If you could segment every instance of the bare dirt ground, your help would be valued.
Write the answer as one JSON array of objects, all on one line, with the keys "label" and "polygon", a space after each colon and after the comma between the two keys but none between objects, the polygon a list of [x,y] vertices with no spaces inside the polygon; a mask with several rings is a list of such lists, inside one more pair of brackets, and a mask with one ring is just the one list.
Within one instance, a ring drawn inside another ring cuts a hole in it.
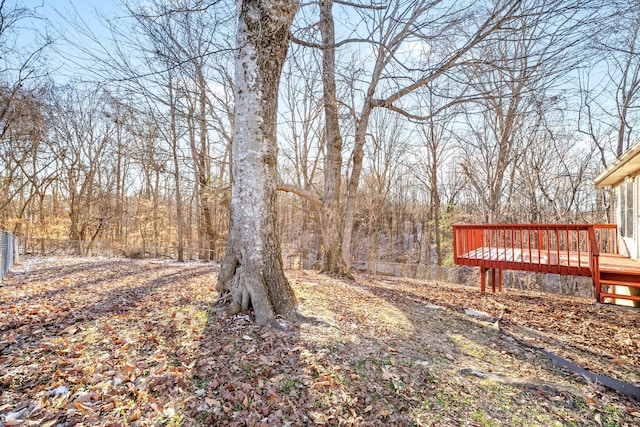
[{"label": "bare dirt ground", "polygon": [[[531,293],[481,294],[477,288],[403,279],[360,276],[353,283],[305,271],[288,271],[288,276],[298,296],[303,319],[278,331],[255,326],[249,314],[226,317],[213,307],[217,269],[214,265],[102,259],[32,259],[17,267],[0,285],[0,425],[76,426],[196,426],[200,425],[245,426],[361,425],[438,426],[629,426],[640,425],[640,403],[553,365],[539,349],[544,348],[594,372],[640,385],[640,312],[609,306],[597,306],[590,300]],[[478,318],[464,313],[466,308],[486,312],[490,317]]]}]

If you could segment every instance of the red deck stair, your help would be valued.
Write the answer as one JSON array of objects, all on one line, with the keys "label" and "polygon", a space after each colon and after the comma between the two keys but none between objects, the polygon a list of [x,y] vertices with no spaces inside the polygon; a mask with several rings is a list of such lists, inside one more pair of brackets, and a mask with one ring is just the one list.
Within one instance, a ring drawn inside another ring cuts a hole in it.
[{"label": "red deck stair", "polygon": [[[640,295],[622,295],[615,292],[617,285],[640,290],[640,262],[618,254],[617,226],[613,224],[466,224],[453,226],[454,262],[459,265],[478,266],[481,270],[481,289],[485,292],[487,271],[491,272],[494,293],[497,282],[499,290],[502,290],[502,270],[515,270],[592,277],[595,299],[602,303],[608,298],[624,299],[636,301],[640,301]],[[496,283],[496,271],[499,277]]]}]

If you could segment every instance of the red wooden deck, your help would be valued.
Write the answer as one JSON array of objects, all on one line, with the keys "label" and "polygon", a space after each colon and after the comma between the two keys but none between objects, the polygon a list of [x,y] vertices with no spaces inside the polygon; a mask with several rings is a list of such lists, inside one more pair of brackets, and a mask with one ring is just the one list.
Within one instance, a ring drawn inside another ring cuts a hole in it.
[{"label": "red wooden deck", "polygon": [[496,282],[502,291],[502,270],[518,270],[534,272],[592,277],[596,299],[600,302],[604,302],[605,298],[614,298],[640,301],[640,296],[614,294],[615,286],[625,286],[640,289],[640,262],[618,254],[617,226],[612,224],[475,224],[471,225],[453,225],[454,262],[459,265],[477,266],[481,268],[481,290],[485,290],[486,284],[485,279],[487,270],[491,272],[494,293]]}]

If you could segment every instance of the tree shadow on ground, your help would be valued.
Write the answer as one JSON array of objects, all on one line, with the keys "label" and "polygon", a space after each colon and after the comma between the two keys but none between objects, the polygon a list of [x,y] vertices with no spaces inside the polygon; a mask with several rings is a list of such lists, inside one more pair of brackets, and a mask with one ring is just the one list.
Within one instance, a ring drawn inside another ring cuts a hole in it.
[{"label": "tree shadow on ground", "polygon": [[[188,273],[191,277],[211,274],[213,267],[203,266],[195,268],[191,267],[188,271],[169,272],[171,267],[161,264],[147,265],[144,271],[145,279],[140,281],[141,271],[131,270],[121,261],[98,261],[91,265],[82,264],[82,268],[62,268],[63,272],[51,273],[53,277],[64,278],[61,283],[51,279],[47,271],[53,272],[58,269],[44,270],[25,286],[30,287],[47,287],[43,291],[29,293],[27,289],[23,296],[16,298],[3,298],[3,303],[14,307],[13,313],[29,312],[30,305],[45,304],[57,298],[62,303],[44,317],[37,312],[25,319],[5,320],[0,328],[0,332],[10,330],[30,324],[44,326],[57,326],[61,328],[77,320],[90,321],[116,313],[122,313],[136,309],[136,305],[156,289],[178,283],[180,277]],[[74,277],[75,273],[81,273],[78,277]],[[131,286],[132,281],[135,285]]]},{"label": "tree shadow on ground", "polygon": [[[366,277],[359,277],[356,282],[343,284],[351,289],[359,288],[380,299],[379,308],[384,306],[383,301],[402,311],[415,329],[406,335],[399,334],[386,341],[392,348],[409,350],[408,359],[426,355],[428,361],[437,363],[444,355],[444,362],[439,368],[460,373],[471,366],[474,372],[502,372],[507,376],[511,376],[512,370],[522,377],[522,371],[526,373],[522,381],[502,382],[505,388],[513,388],[513,384],[521,384],[520,392],[530,401],[539,401],[541,397],[530,393],[531,385],[546,384],[540,390],[543,395],[549,395],[545,390],[555,390],[560,391],[573,390],[571,400],[585,398],[585,389],[576,395],[575,390],[586,384],[581,376],[562,372],[550,363],[548,359],[527,345],[523,345],[493,328],[493,321],[482,321],[464,314],[464,308],[482,309],[483,305],[476,308],[475,302],[479,300],[493,305],[493,297],[476,291],[478,298],[471,300],[467,292],[473,294],[474,290],[468,287],[452,286],[457,293],[454,298],[442,298],[436,294],[430,295],[429,288],[447,286],[443,284],[407,283],[403,280],[390,280]],[[461,385],[460,390],[468,390],[466,396],[469,401],[477,400],[477,396],[485,393],[478,383],[487,381],[496,383],[482,374],[475,379]],[[563,408],[562,403],[568,401],[555,394],[555,411],[571,410],[571,404]],[[508,414],[497,411],[488,414],[499,419],[509,419]],[[606,392],[606,399],[621,397],[614,393]],[[536,305],[529,302],[524,305],[535,309]],[[549,404],[548,399],[542,399],[542,404]],[[498,308],[505,306],[498,302]],[[514,402],[506,402],[507,407]],[[380,316],[381,311],[375,313]]]},{"label": "tree shadow on ground", "polygon": [[[23,289],[2,289],[13,302],[0,305],[0,319],[13,327],[0,333],[0,341],[5,347],[0,356],[0,384],[4,384],[4,413],[28,413],[29,423],[96,423],[167,425],[250,425],[261,426],[331,424],[358,425],[465,425],[493,419],[508,424],[522,424],[533,408],[539,411],[535,422],[546,425],[566,421],[558,413],[570,410],[583,420],[594,415],[589,409],[570,409],[568,401],[576,398],[575,382],[563,383],[550,374],[538,355],[504,339],[490,328],[451,309],[427,309],[419,291],[364,278],[351,283],[310,272],[292,272],[288,274],[300,301],[302,321],[285,323],[282,331],[256,325],[250,313],[226,317],[211,309],[215,296],[216,267],[210,264],[157,264],[141,261],[114,262],[93,285],[81,287],[83,280],[92,275],[88,265],[84,276],[77,271],[65,279],[74,283],[57,293],[45,286],[47,276],[38,276],[40,289],[31,289],[31,300]],[[501,375],[510,363],[523,379],[511,382]],[[62,277],[56,284],[67,286]]]},{"label": "tree shadow on ground", "polygon": [[[104,288],[110,285],[117,286],[120,281],[135,278],[139,272],[122,269],[123,260],[97,260],[93,262],[81,262],[77,264],[57,266],[53,269],[50,265],[36,268],[29,272],[28,279],[12,280],[8,286],[19,287],[26,287],[24,295],[12,298],[5,298],[3,302],[12,305],[18,305],[34,301],[45,301],[58,297],[64,297],[86,289],[97,287],[101,288],[101,293],[108,294],[109,290]],[[147,273],[159,272],[167,268],[158,263],[147,267]],[[29,287],[33,288],[35,286],[46,288],[39,292],[30,292]]]},{"label": "tree shadow on ground", "polygon": [[[210,312],[193,376],[197,397],[186,410],[188,416],[207,425],[282,425],[334,424],[355,425],[399,425],[462,424],[478,422],[484,417],[516,424],[540,403],[548,408],[539,419],[539,423],[564,422],[558,412],[575,409],[575,402],[582,399],[575,383],[553,372],[544,358],[503,337],[496,331],[457,312],[425,308],[425,300],[402,289],[387,289],[364,280],[346,281],[309,272],[288,272],[301,302],[300,311],[311,320],[290,325],[282,331],[263,328],[254,324],[250,315],[222,316]],[[509,365],[526,376],[515,378],[509,374]]]},{"label": "tree shadow on ground", "polygon": [[[520,383],[512,378],[500,382],[514,386],[524,391],[538,388],[548,395],[552,390],[556,390],[556,395],[568,393],[584,397],[584,390],[579,393],[578,388],[586,383],[584,376],[561,369],[549,361],[548,353],[537,351],[539,345],[563,350],[568,357],[579,355],[589,361],[600,360],[605,367],[614,357],[606,346],[601,345],[597,347],[577,344],[571,337],[580,335],[566,319],[572,317],[574,321],[585,322],[589,316],[595,322],[602,318],[611,320],[613,325],[620,326],[620,313],[615,308],[594,306],[592,302],[571,298],[511,294],[488,294],[469,287],[436,283],[426,285],[403,280],[374,278],[368,277],[356,285],[404,309],[413,322],[419,323],[416,313],[426,310],[445,310],[468,326],[461,331],[456,331],[448,337],[458,343],[462,358],[451,362],[458,365],[461,359],[484,359],[493,352],[494,366],[486,365],[481,370],[461,368],[479,378],[497,380],[510,376],[508,365],[529,365],[533,367],[531,377]],[[531,316],[523,316],[517,323],[505,322],[503,315],[510,310],[531,312]],[[618,367],[616,373],[621,374],[623,381],[628,374],[637,379],[637,369],[632,366]],[[638,402],[600,388],[599,392],[616,400],[626,401],[632,406],[636,406]],[[465,314],[466,309],[486,310],[489,315],[481,319]],[[432,290],[450,286],[451,294],[446,296]],[[603,319],[600,324],[602,334],[612,334]],[[414,304],[410,310],[406,304],[396,304],[400,301],[410,301]],[[622,322],[631,321],[623,316]],[[518,334],[513,333],[517,326]]]},{"label": "tree shadow on ground", "polygon": [[[76,265],[74,260],[46,261],[48,267],[35,269],[33,276],[21,277],[23,284],[1,290],[4,302],[0,307],[0,382],[5,385],[4,399],[11,414],[26,414],[30,420],[73,423],[105,417],[121,423],[136,419],[136,411],[140,412],[148,387],[145,381],[146,366],[152,366],[156,363],[174,364],[186,355],[180,339],[184,331],[168,313],[165,318],[159,314],[182,309],[181,304],[206,304],[180,294],[179,287],[190,281],[203,281],[218,269],[211,264],[174,265],[125,260],[101,261]],[[111,414],[109,408],[131,399],[132,389],[136,396],[121,414]],[[104,394],[92,391],[96,383],[103,385]],[[61,280],[50,281],[49,276],[55,276]],[[19,400],[12,407],[12,396]],[[62,390],[59,395],[52,390]]]},{"label": "tree shadow on ground", "polygon": [[278,319],[281,328],[258,325],[251,311],[228,316],[224,312],[224,307],[216,306],[208,311],[207,321],[200,343],[199,355],[193,375],[194,394],[199,397],[184,409],[189,418],[202,425],[249,426],[257,425],[266,426],[305,425],[311,422],[307,413],[314,406],[308,392],[314,376],[309,365],[300,357],[306,350],[300,331],[306,325],[327,329],[330,325],[311,313],[299,313],[295,319]]},{"label": "tree shadow on ground", "polygon": [[474,309],[488,313],[494,320],[501,319],[500,326],[527,341],[530,345],[548,347],[548,350],[561,352],[565,357],[577,358],[576,362],[583,360],[594,368],[603,369],[605,374],[611,374],[622,380],[633,382],[640,382],[640,354],[633,349],[631,334],[638,320],[626,310],[614,306],[596,305],[590,299],[553,295],[544,295],[518,290],[507,290],[502,293],[482,293],[475,287],[438,283],[427,284],[408,280],[385,278],[375,278],[384,290],[426,305],[438,305],[461,314],[466,309]]}]

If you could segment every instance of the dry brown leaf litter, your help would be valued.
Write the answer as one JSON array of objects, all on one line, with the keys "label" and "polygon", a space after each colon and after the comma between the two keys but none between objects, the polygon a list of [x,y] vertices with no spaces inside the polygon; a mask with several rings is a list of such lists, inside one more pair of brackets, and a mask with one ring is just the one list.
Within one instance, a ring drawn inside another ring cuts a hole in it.
[{"label": "dry brown leaf litter", "polygon": [[[546,348],[583,366],[639,385],[638,312],[606,306],[597,306],[587,300],[528,293],[480,294],[476,288],[392,278],[359,277],[354,283],[303,271],[287,272],[299,298],[303,320],[280,331],[257,327],[248,314],[226,318],[210,308],[215,298],[216,266],[208,264],[183,264],[125,260],[49,259],[31,260],[11,274],[0,286],[0,345],[0,425],[86,426],[209,425],[289,426],[308,425],[542,425],[640,425],[640,404],[554,367],[529,344]],[[493,318],[479,320],[463,314],[466,307],[486,312]],[[493,327],[498,318],[501,332]]]}]

